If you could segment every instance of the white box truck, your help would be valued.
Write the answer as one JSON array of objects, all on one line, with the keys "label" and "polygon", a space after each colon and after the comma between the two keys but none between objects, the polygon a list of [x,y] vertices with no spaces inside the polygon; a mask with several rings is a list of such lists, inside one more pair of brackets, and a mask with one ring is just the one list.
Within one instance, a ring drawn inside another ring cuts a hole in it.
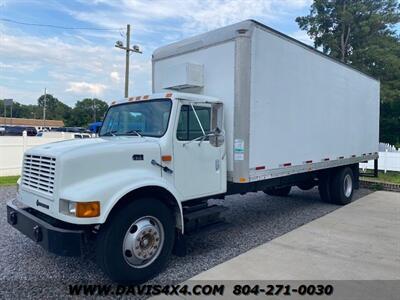
[{"label": "white box truck", "polygon": [[306,190],[318,186],[322,200],[338,204],[348,204],[358,183],[358,162],[378,158],[379,88],[378,81],[295,40],[255,21],[249,20],[191,38],[157,49],[153,55],[153,94],[111,102],[98,138],[68,141],[44,145],[26,151],[16,200],[8,203],[8,222],[49,251],[61,255],[80,255],[83,244],[94,238],[99,265],[112,280],[119,282],[143,282],[161,271],[174,247],[178,255],[184,253],[184,233],[217,220],[224,207],[207,205],[207,199],[220,198],[230,194],[263,191],[270,195],[287,196],[294,185]]}]

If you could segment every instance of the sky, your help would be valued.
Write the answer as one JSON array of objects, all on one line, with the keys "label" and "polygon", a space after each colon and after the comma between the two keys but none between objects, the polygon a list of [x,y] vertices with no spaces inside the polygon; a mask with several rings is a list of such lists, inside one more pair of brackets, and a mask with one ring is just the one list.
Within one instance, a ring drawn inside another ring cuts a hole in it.
[{"label": "sky", "polygon": [[44,89],[71,107],[80,99],[96,97],[108,102],[124,97],[125,52],[113,46],[117,40],[125,41],[126,24],[131,24],[131,43],[139,45],[144,54],[131,53],[129,95],[142,95],[151,93],[151,55],[156,48],[204,32],[247,19],[254,19],[306,43],[312,44],[305,32],[299,30],[294,18],[307,14],[312,1],[308,0],[63,0],[0,0],[0,19],[9,19],[25,23],[48,24],[64,27],[113,29],[107,30],[60,29],[52,27],[29,26],[0,21],[0,99],[9,98],[24,104],[36,104],[39,96],[43,94]]}]

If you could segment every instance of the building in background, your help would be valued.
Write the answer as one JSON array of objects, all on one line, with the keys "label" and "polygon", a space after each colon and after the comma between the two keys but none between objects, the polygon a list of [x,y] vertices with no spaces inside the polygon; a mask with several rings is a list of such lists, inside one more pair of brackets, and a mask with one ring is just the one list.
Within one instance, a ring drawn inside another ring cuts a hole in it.
[{"label": "building in background", "polygon": [[36,119],[16,118],[8,118],[0,117],[0,126],[20,126],[35,127],[38,131],[43,129],[44,128],[51,130],[51,129],[55,128],[64,127],[64,122],[61,120],[46,120],[44,121],[40,119]]}]

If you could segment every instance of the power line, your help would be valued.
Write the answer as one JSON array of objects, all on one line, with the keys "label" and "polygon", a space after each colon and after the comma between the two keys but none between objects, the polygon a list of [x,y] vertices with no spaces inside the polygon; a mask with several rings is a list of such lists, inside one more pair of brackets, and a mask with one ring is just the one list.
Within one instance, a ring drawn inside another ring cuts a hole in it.
[{"label": "power line", "polygon": [[105,28],[85,27],[71,27],[61,26],[49,24],[32,23],[22,22],[10,19],[4,18],[0,18],[0,21],[5,22],[11,23],[28,26],[47,27],[58,29],[73,30],[86,30],[105,31],[120,31],[124,29],[124,28]]}]

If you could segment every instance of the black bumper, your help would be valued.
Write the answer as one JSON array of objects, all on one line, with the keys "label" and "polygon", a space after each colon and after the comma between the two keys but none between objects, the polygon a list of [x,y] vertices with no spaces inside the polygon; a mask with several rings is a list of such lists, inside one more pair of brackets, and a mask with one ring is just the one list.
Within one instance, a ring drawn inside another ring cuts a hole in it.
[{"label": "black bumper", "polygon": [[40,213],[29,208],[25,209],[17,208],[10,200],[7,204],[7,217],[8,223],[34,241],[48,251],[55,254],[63,256],[81,256],[86,233],[85,230],[65,228],[53,225],[47,220],[44,219]]}]

